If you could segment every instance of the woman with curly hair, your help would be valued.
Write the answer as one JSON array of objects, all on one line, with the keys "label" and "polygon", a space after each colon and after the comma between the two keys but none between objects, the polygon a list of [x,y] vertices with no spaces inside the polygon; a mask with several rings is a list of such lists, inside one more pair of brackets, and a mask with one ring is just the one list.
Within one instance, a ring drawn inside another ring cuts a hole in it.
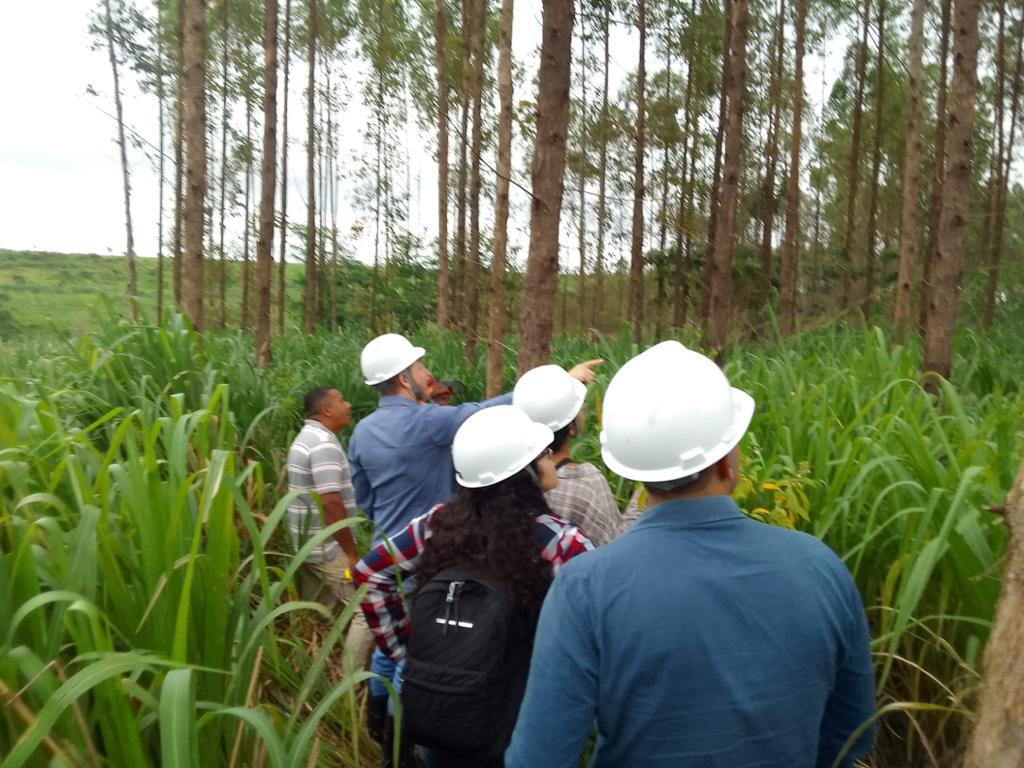
[{"label": "woman with curly hair", "polygon": [[[370,587],[361,605],[380,648],[395,660],[406,662],[402,698],[410,736],[429,749],[432,768],[501,766],[525,686],[534,633],[541,605],[556,568],[593,546],[577,528],[552,514],[543,495],[558,483],[549,448],[554,433],[513,406],[496,406],[472,415],[457,432],[453,444],[453,458],[460,490],[453,501],[435,508],[413,521],[401,534],[379,544],[356,566],[355,580]],[[402,598],[401,576],[417,580],[410,615]]]}]

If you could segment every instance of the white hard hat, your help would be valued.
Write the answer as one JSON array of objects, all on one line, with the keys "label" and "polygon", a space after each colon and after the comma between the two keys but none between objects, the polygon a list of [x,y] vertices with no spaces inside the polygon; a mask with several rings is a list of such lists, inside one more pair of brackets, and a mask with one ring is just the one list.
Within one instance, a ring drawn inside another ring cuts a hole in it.
[{"label": "white hard hat", "polygon": [[554,435],[551,429],[530,419],[524,411],[511,405],[500,405],[481,410],[469,417],[456,432],[452,446],[453,459],[457,482],[463,487],[478,488],[494,485],[512,476],[526,467],[550,445]]},{"label": "white hard hat", "polygon": [[426,354],[422,347],[414,347],[405,337],[398,334],[384,334],[373,339],[363,349],[361,355],[361,367],[365,383],[372,386],[385,382],[404,371]]},{"label": "white hard hat", "polygon": [[527,371],[518,381],[513,392],[513,405],[522,409],[533,421],[543,424],[556,431],[564,427],[574,420],[584,404],[586,396],[586,386],[571,376],[562,368],[556,365],[543,365]]},{"label": "white hard hat", "polygon": [[740,442],[750,423],[756,405],[748,394],[732,387],[721,370],[713,361],[675,341],[665,341],[649,349],[627,362],[613,377],[606,391],[603,403],[602,457],[610,470],[627,479],[650,482],[673,480],[691,476],[711,466],[725,456]]}]

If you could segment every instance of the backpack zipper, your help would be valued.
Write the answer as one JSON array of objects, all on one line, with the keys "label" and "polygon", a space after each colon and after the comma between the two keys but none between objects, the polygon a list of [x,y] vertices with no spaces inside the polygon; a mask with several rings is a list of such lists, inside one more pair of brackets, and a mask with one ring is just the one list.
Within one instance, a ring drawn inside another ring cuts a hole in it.
[{"label": "backpack zipper", "polygon": [[455,623],[457,626],[458,620],[458,610],[457,601],[460,592],[465,583],[464,581],[452,581],[449,585],[446,600],[446,606],[445,610],[443,636],[447,635],[451,621],[453,608],[455,611]]}]

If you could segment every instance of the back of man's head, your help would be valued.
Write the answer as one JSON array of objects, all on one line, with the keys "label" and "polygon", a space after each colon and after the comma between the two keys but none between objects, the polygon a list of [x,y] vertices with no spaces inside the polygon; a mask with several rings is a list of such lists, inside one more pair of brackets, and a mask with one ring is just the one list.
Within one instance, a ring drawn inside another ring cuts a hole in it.
[{"label": "back of man's head", "polygon": [[322,386],[310,390],[305,394],[303,402],[303,411],[305,419],[314,419],[321,413],[329,398],[334,388]]}]

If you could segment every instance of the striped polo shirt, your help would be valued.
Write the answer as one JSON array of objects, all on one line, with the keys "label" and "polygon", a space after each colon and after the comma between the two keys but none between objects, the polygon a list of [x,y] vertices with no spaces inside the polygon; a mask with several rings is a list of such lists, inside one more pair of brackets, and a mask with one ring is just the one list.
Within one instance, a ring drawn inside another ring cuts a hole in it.
[{"label": "striped polo shirt", "polygon": [[[322,530],[323,526],[320,511],[310,492],[318,494],[339,493],[347,514],[355,514],[355,499],[348,460],[337,436],[317,420],[307,419],[291,445],[288,455],[288,475],[289,491],[302,491],[288,507],[287,526],[290,539],[297,549],[310,537]],[[341,548],[332,536],[310,552],[307,562],[327,562],[341,555]]]}]

